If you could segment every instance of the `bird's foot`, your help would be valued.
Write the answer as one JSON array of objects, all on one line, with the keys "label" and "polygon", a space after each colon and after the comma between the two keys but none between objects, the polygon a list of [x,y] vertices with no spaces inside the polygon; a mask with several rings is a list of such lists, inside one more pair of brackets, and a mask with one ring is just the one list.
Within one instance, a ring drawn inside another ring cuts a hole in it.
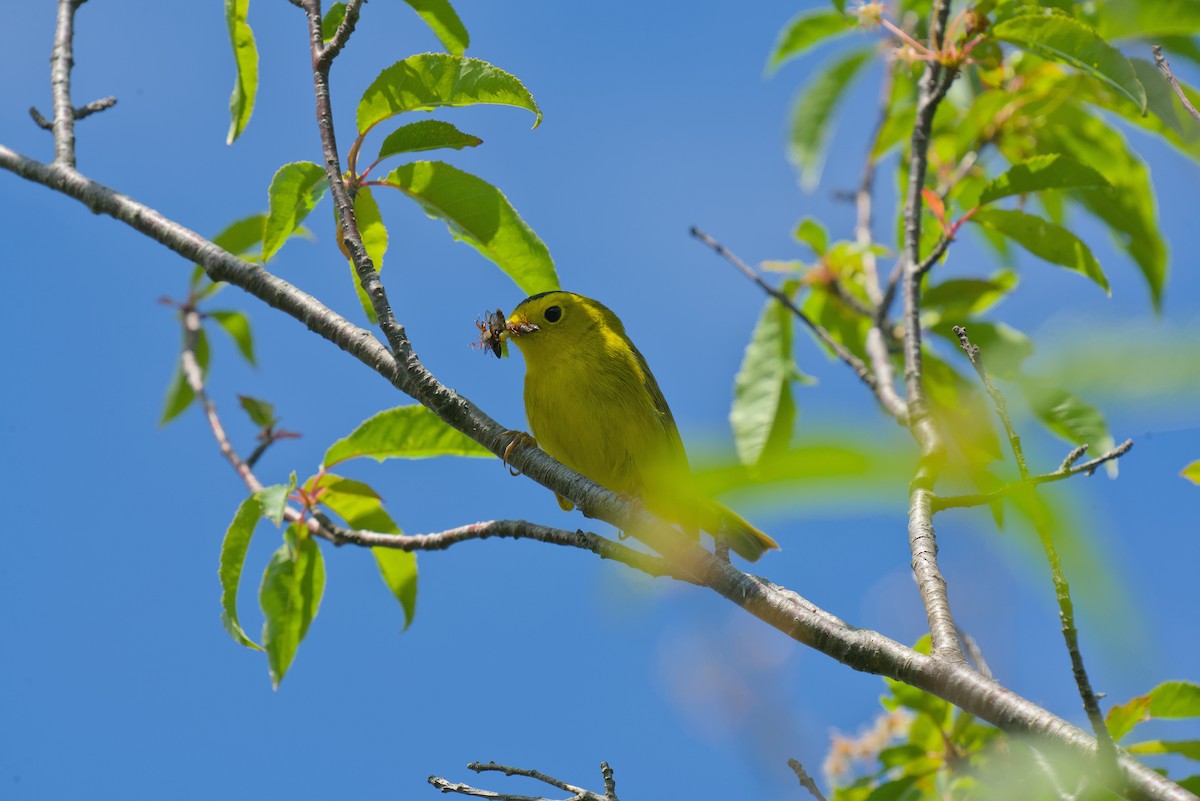
[{"label": "bird's foot", "polygon": [[509,466],[508,462],[512,452],[518,445],[525,446],[537,447],[537,442],[535,438],[528,433],[517,430],[509,430],[505,436],[511,436],[511,440],[504,450],[502,462],[509,471],[511,476],[517,476],[521,475],[522,470],[515,470]]}]

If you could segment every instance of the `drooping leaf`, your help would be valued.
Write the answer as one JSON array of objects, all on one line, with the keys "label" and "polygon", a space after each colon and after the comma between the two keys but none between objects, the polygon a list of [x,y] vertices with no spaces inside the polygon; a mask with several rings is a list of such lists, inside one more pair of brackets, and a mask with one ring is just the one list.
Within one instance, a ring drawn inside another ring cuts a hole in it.
[{"label": "drooping leaf", "polygon": [[247,413],[254,424],[264,429],[272,427],[278,423],[273,404],[245,395],[238,395],[240,405]]},{"label": "drooping leaf", "polygon": [[1105,187],[1109,184],[1099,172],[1065,155],[1057,154],[1035,157],[1012,167],[991,181],[984,187],[978,200],[978,204],[985,204],[1008,196],[1030,193],[1048,189],[1057,189],[1077,187]]},{"label": "drooping leaf", "polygon": [[330,7],[322,19],[322,38],[325,43],[332,39],[341,23],[344,18],[347,8],[347,3],[343,2],[335,2]]},{"label": "drooping leaf", "polygon": [[239,583],[251,537],[261,516],[261,507],[257,497],[252,495],[241,503],[224,537],[220,551],[219,574],[221,585],[222,624],[235,642],[252,649],[263,650],[260,646],[248,637],[240,624],[237,611],[237,599]]},{"label": "drooping leaf", "polygon": [[1200,486],[1200,460],[1192,462],[1181,471],[1181,476]]},{"label": "drooping leaf", "polygon": [[1152,740],[1128,744],[1123,747],[1130,753],[1142,755],[1165,754],[1177,754],[1200,762],[1200,740],[1180,741]]},{"label": "drooping leaf", "polygon": [[426,23],[449,53],[460,56],[470,44],[468,32],[448,0],[405,0]]},{"label": "drooping leaf", "polygon": [[465,147],[475,147],[483,143],[482,139],[459,131],[453,124],[437,120],[424,120],[402,126],[387,136],[380,147],[378,158],[382,159],[398,153],[426,151],[443,148],[451,148],[459,150]]},{"label": "drooping leaf", "polygon": [[[181,359],[180,358],[168,389],[159,425],[164,425],[177,417],[190,406],[194,399],[195,395],[183,372]],[[209,343],[205,332],[203,328],[196,332],[194,355],[201,372],[202,379],[207,377],[210,355]]]},{"label": "drooping leaf", "polygon": [[261,506],[262,514],[278,526],[282,524],[288,498],[295,487],[294,479],[287,484],[276,484],[265,487],[257,492],[256,496]]},{"label": "drooping leaf", "polygon": [[1192,0],[1155,0],[1151,2],[1144,0],[1108,0],[1101,6],[1097,31],[1107,39],[1115,40],[1134,37],[1193,36],[1200,34],[1200,5]]},{"label": "drooping leaf", "polygon": [[1045,260],[1083,274],[1103,288],[1107,294],[1111,294],[1107,278],[1089,248],[1070,231],[1045,219],[1016,210],[984,209],[974,215],[970,220],[1004,235],[1031,253]]},{"label": "drooping leaf", "polygon": [[[313,486],[323,488],[321,502],[345,521],[350,528],[397,535],[403,533],[384,508],[378,494],[366,484],[327,473]],[[418,575],[416,554],[395,548],[373,547],[371,551],[376,560],[382,579],[390,592],[401,605],[405,616],[405,629],[411,624],[415,611]]]},{"label": "drooping leaf", "polygon": [[260,604],[264,615],[263,646],[268,656],[269,670],[273,686],[276,690],[295,657],[296,652],[319,608],[325,584],[325,572],[322,555],[316,543],[297,526],[293,526],[288,533],[287,541],[275,552],[264,574],[260,592]]},{"label": "drooping leaf", "polygon": [[729,417],[738,456],[744,464],[755,465],[765,457],[775,456],[787,450],[792,435],[795,416],[795,405],[790,382],[797,369],[792,354],[792,315],[780,302],[772,298],[764,306],[748,345],[734,383],[734,398]]},{"label": "drooping leaf", "polygon": [[235,59],[236,72],[235,83],[229,102],[231,122],[227,137],[227,145],[231,145],[245,129],[253,112],[258,83],[258,56],[253,32],[247,22],[249,0],[225,0],[225,16]]},{"label": "drooping leaf", "polygon": [[[377,203],[374,199],[370,187],[359,187],[354,199],[354,211],[363,245],[377,272],[382,270],[384,257],[388,248],[389,236]],[[352,280],[358,300],[371,324],[378,324],[378,319],[371,300],[363,289],[354,264],[347,254]],[[338,232],[340,238],[341,230],[339,225]]]},{"label": "drooping leaf", "polygon": [[[1115,443],[1102,414],[1094,407],[1068,392],[1043,381],[1026,378],[1021,383],[1023,392],[1034,413],[1051,432],[1074,444],[1087,444],[1092,457],[1098,456],[1112,449]],[[1117,473],[1117,460],[1111,460],[1104,465],[1108,475],[1115,477]]]},{"label": "drooping leaf", "polygon": [[837,11],[821,10],[803,11],[787,23],[781,30],[769,56],[766,68],[766,73],[771,74],[785,62],[801,55],[816,44],[854,29],[856,20]]},{"label": "drooping leaf", "polygon": [[822,172],[836,108],[854,78],[867,62],[871,52],[859,49],[843,56],[819,71],[806,85],[793,105],[787,154],[790,162],[799,172],[801,186],[807,193],[815,189]]},{"label": "drooping leaf", "polygon": [[828,246],[828,235],[821,223],[810,217],[804,217],[797,225],[793,235],[798,241],[807,244],[819,256],[824,254]]},{"label": "drooping leaf", "polygon": [[379,122],[406,111],[429,110],[443,106],[464,106],[482,103],[506,105],[524,108],[535,114],[535,129],[543,116],[529,92],[516,77],[480,60],[447,54],[429,53],[412,56],[387,68],[368,86],[359,103],[356,116],[359,134],[364,134]]},{"label": "drooping leaf", "polygon": [[263,262],[268,261],[294,232],[323,196],[328,187],[328,183],[324,167],[311,162],[293,162],[283,166],[276,172],[269,189],[269,214],[264,228],[262,254]]},{"label": "drooping leaf", "polygon": [[519,215],[500,190],[484,180],[442,162],[417,161],[400,166],[387,175],[383,182],[398,189],[420,204],[428,216],[444,220],[454,236],[470,245],[496,264],[528,295],[559,288],[558,279],[548,248]]},{"label": "drooping leaf", "polygon": [[1121,52],[1107,43],[1086,25],[1070,17],[1057,15],[1044,15],[1039,13],[1017,16],[998,23],[991,28],[992,36],[1049,59],[1071,65],[1096,78],[1105,82],[1128,97],[1144,112],[1147,104],[1145,91],[1128,60]]},{"label": "drooping leaf", "polygon": [[445,423],[426,407],[418,405],[409,405],[386,410],[367,419],[346,437],[334,443],[325,453],[323,464],[329,467],[351,458],[368,457],[381,462],[390,458],[424,458],[444,455],[490,457],[491,452]]},{"label": "drooping leaf", "polygon": [[240,353],[252,365],[256,365],[251,329],[248,317],[243,312],[237,311],[226,310],[209,312],[207,313],[216,320],[221,328],[233,339]]}]

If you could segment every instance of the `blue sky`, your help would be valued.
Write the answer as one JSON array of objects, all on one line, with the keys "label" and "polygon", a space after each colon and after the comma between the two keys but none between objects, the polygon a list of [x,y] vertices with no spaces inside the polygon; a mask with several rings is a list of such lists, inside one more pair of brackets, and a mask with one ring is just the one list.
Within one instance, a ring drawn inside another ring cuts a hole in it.
[{"label": "blue sky", "polygon": [[[67,199],[5,174],[0,219],[8,302],[0,321],[7,352],[0,390],[0,468],[8,506],[7,553],[1,564],[0,798],[436,797],[425,776],[469,780],[465,762],[489,759],[537,768],[585,786],[599,786],[598,761],[609,760],[627,797],[797,797],[786,757],[818,767],[833,729],[852,733],[876,715],[882,682],[801,648],[710,593],[648,580],[583,554],[523,542],[478,542],[422,557],[417,619],[407,632],[367,553],[328,549],[326,601],[280,691],[272,693],[263,658],[232,643],[220,626],[216,570],[219,541],[244,492],[194,409],[166,429],[155,426],[178,349],[179,328],[158,297],[183,294],[190,266],[159,246]],[[831,194],[857,181],[879,75],[869,71],[848,101],[821,188],[804,196],[782,154],[789,102],[825,50],[764,79],[761,70],[777,29],[806,3],[656,3],[458,3],[475,55],[521,77],[547,116],[537,131],[522,110],[488,107],[439,114],[487,143],[446,159],[499,185],[553,253],[564,287],[601,299],[621,316],[658,377],[692,452],[730,453],[727,418],[733,376],[763,300],[758,291],[686,234],[699,224],[751,261],[802,256],[788,234],[800,216],[819,216],[837,237],[850,237],[853,210]],[[241,141],[224,145],[232,64],[220,3],[87,3],[77,17],[75,103],[115,93],[118,106],[77,126],[79,169],[206,235],[265,206],[270,176],[287,161],[319,160],[304,18],[291,4],[256,2],[250,10],[262,60],[257,111]],[[1116,437],[1136,440],[1116,482],[1099,475],[1048,490],[1075,503],[1087,548],[1109,566],[1108,579],[1076,574],[1082,641],[1096,688],[1121,701],[1169,678],[1200,679],[1196,595],[1198,489],[1176,476],[1200,451],[1195,390],[1145,404],[1096,396]],[[785,546],[755,569],[859,625],[911,643],[925,622],[909,573],[903,488],[874,497],[731,502]],[[470,348],[478,314],[522,299],[509,279],[402,198],[382,198],[393,242],[383,270],[395,310],[429,369],[511,427],[523,427],[520,358],[497,362]],[[217,334],[211,391],[236,442],[248,452],[254,432],[235,406],[237,392],[268,398],[302,438],[276,446],[258,469],[268,483],[314,471],[326,446],[372,413],[408,400],[302,327],[228,288],[220,305],[252,314],[261,367],[252,371]],[[1150,162],[1173,255],[1164,315],[1155,319],[1136,268],[1084,226],[1113,284],[1112,300],[1065,271],[1022,257],[1020,290],[996,312],[1050,350],[1138,324],[1189,349],[1198,343],[1195,202],[1200,169],[1152,139],[1130,135]],[[980,641],[1004,684],[1075,722],[1082,722],[1045,566],[978,512],[939,517],[941,553],[958,619]],[[559,511],[550,493],[484,459],[359,466],[408,533],[506,516],[577,528],[584,519]],[[28,121],[28,106],[50,112],[47,62],[53,30],[53,3],[11,8],[0,90],[0,143],[49,160],[51,138]],[[334,102],[345,151],[359,93],[382,67],[438,44],[405,4],[376,1],[334,71]],[[895,436],[854,376],[798,336],[797,360],[820,384],[798,389],[800,435]],[[361,313],[330,233],[328,200],[309,218],[317,240],[289,242],[271,269],[360,323]],[[248,629],[257,631],[256,582],[279,534],[264,523],[251,548],[241,602]],[[984,275],[996,266],[967,240],[952,249],[945,275]],[[1025,439],[1036,464],[1054,467],[1067,447],[1030,427]],[[882,208],[876,234],[891,231],[891,173],[884,167],[877,182]],[[520,782],[499,779],[484,786],[520,792]]]}]

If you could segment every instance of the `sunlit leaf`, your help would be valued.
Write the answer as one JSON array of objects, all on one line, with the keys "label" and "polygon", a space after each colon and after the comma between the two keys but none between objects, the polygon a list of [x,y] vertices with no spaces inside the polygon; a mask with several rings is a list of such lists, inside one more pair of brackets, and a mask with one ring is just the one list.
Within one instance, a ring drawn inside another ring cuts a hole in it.
[{"label": "sunlit leaf", "polygon": [[[181,358],[170,383],[159,423],[161,427],[177,417],[190,406],[195,397],[194,393],[183,372]],[[210,359],[210,351],[207,336],[203,328],[196,332],[194,355],[203,379],[207,376]]]},{"label": "sunlit leaf", "polygon": [[1200,33],[1200,5],[1193,0],[1108,0],[1101,5],[1097,31],[1107,39],[1119,39],[1137,37],[1156,37],[1168,35],[1194,36]]},{"label": "sunlit leaf", "polygon": [[490,457],[491,453],[473,440],[447,425],[430,410],[422,405],[409,405],[383,411],[367,419],[346,437],[334,443],[325,454],[322,462],[327,468],[354,457],[368,457],[381,462],[390,458],[424,458],[444,455]]},{"label": "sunlit leaf", "polygon": [[1176,680],[1162,683],[1149,692],[1150,704],[1150,715],[1155,718],[1200,718],[1200,684],[1188,681]]},{"label": "sunlit leaf", "polygon": [[213,238],[212,242],[219,247],[236,256],[241,256],[248,253],[262,241],[267,215],[258,213],[240,219],[230,224]]},{"label": "sunlit leaf", "polygon": [[260,604],[264,615],[263,646],[268,655],[269,669],[273,687],[277,689],[295,656],[296,652],[319,608],[325,584],[325,571],[321,552],[314,540],[302,534],[298,526],[293,526],[288,533],[287,541],[275,552],[264,574],[260,592]]},{"label": "sunlit leaf", "polygon": [[1004,235],[1031,253],[1045,260],[1085,275],[1104,289],[1106,293],[1110,293],[1108,280],[1091,251],[1082,241],[1068,230],[1045,219],[1016,210],[984,209],[974,215],[970,220]]},{"label": "sunlit leaf", "polygon": [[1123,748],[1130,753],[1142,755],[1165,754],[1177,754],[1200,762],[1200,740],[1179,741],[1152,740],[1126,744]]},{"label": "sunlit leaf", "polygon": [[1051,189],[1108,186],[1108,182],[1099,172],[1065,155],[1057,154],[1036,157],[1015,165],[985,186],[978,200],[978,204],[986,204],[1005,197]]},{"label": "sunlit leaf", "polygon": [[818,256],[824,254],[828,246],[828,234],[820,222],[810,217],[804,217],[797,225],[793,235],[798,241],[808,245]]},{"label": "sunlit leaf", "polygon": [[1115,741],[1119,742],[1139,723],[1148,719],[1150,700],[1148,695],[1135,697],[1124,704],[1112,706],[1109,710],[1105,719],[1107,729]]},{"label": "sunlit leaf", "polygon": [[253,111],[258,84],[258,56],[253,32],[247,22],[249,0],[225,0],[225,16],[235,59],[236,70],[235,85],[229,101],[231,121],[227,136],[227,144],[232,144],[244,130],[249,121]]},{"label": "sunlit leaf", "polygon": [[483,143],[483,139],[461,132],[452,124],[437,120],[424,120],[402,126],[387,136],[380,147],[378,158],[382,159],[395,154],[405,152],[418,152],[444,148],[460,150],[465,147],[475,147]]},{"label": "sunlit leaf", "polygon": [[468,32],[448,0],[405,0],[426,23],[449,53],[460,56],[469,45],[469,37]]},{"label": "sunlit leaf", "polygon": [[257,497],[252,495],[241,503],[224,537],[220,552],[219,575],[221,586],[222,623],[232,638],[241,645],[258,650],[263,648],[248,637],[240,624],[237,611],[237,599],[239,583],[251,537],[261,516],[261,507]]},{"label": "sunlit leaf", "polygon": [[239,351],[246,360],[252,365],[256,364],[251,330],[248,317],[241,311],[214,311],[206,313],[217,321],[219,325],[234,341]]},{"label": "sunlit leaf", "polygon": [[256,496],[261,506],[263,515],[279,526],[282,522],[285,514],[288,497],[295,488],[295,480],[285,484],[276,484],[265,487],[257,492]]},{"label": "sunlit leaf", "polygon": [[328,183],[324,167],[311,162],[293,162],[283,166],[276,172],[269,189],[269,211],[263,234],[262,258],[264,262],[270,259],[294,232],[323,196],[328,187]]},{"label": "sunlit leaf", "polygon": [[356,113],[358,132],[365,133],[378,123],[400,113],[417,110],[430,110],[443,106],[464,106],[482,103],[514,106],[527,109],[536,115],[534,127],[541,123],[542,113],[530,94],[516,77],[480,60],[447,54],[430,53],[412,56],[387,68],[368,86],[361,99]]},{"label": "sunlit leaf", "polygon": [[442,162],[417,161],[397,167],[383,179],[386,184],[398,189],[421,205],[428,216],[443,220],[456,238],[469,244],[497,265],[528,295],[559,288],[558,279],[548,248],[524,221],[499,189],[479,178]]},{"label": "sunlit leaf", "polygon": [[1147,104],[1145,91],[1128,60],[1121,52],[1107,43],[1085,24],[1066,16],[1035,14],[1028,14],[1001,21],[992,27],[991,32],[995,38],[1005,41],[1049,59],[1071,65],[1107,83],[1127,96],[1144,112]]},{"label": "sunlit leaf", "polygon": [[1181,475],[1195,484],[1200,485],[1200,460],[1188,464],[1181,472]]},{"label": "sunlit leaf", "polygon": [[837,11],[821,10],[804,11],[790,20],[780,32],[768,59],[766,70],[769,75],[785,62],[799,56],[818,43],[854,29],[856,20]]},{"label": "sunlit leaf", "polygon": [[987,279],[952,279],[930,286],[921,294],[922,309],[937,312],[938,319],[961,325],[994,306],[1015,289],[1018,281],[1015,272],[1003,269]]},{"label": "sunlit leaf", "polygon": [[[362,243],[377,272],[381,271],[389,242],[389,235],[378,206],[369,187],[363,186],[356,192],[354,199],[354,210]],[[353,262],[343,247],[349,262],[351,277],[359,302],[371,324],[377,324],[378,320],[373,304],[363,289]],[[341,233],[339,226],[339,238]]]},{"label": "sunlit leaf", "polygon": [[825,161],[828,141],[833,129],[834,112],[854,78],[868,61],[871,52],[859,50],[841,57],[818,72],[805,86],[792,108],[789,140],[787,150],[788,159],[800,173],[801,185],[805,192],[811,192],[818,184]]},{"label": "sunlit leaf", "polygon": [[734,384],[734,398],[729,418],[739,459],[747,465],[755,465],[764,457],[781,453],[786,450],[791,438],[795,417],[795,405],[791,387],[791,379],[796,370],[792,352],[792,314],[777,300],[769,298],[762,311],[746,350]]}]

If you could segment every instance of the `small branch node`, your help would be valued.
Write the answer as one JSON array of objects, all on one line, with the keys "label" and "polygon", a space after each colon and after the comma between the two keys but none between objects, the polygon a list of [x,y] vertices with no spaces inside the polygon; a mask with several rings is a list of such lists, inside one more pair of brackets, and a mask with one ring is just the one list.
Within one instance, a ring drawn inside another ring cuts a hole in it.
[{"label": "small branch node", "polygon": [[826,797],[819,788],[813,778],[809,775],[800,761],[794,758],[789,758],[787,762],[788,766],[792,769],[800,783],[817,801],[827,801]]},{"label": "small branch node", "polygon": [[1171,70],[1169,65],[1164,56],[1160,45],[1153,45],[1152,50],[1156,64],[1169,83],[1184,107],[1196,121],[1200,123],[1200,111],[1191,102]]}]

